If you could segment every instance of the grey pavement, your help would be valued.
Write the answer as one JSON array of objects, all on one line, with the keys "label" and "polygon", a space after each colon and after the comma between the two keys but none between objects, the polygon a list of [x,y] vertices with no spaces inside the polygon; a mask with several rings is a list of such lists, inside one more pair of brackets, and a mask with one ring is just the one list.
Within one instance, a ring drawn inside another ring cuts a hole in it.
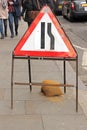
[{"label": "grey pavement", "polygon": [[[11,70],[12,56],[12,52],[17,44],[18,44],[18,42],[25,32],[27,28],[27,24],[22,21],[20,21],[19,31],[19,35],[18,36],[13,38],[13,39],[10,38],[10,34],[8,31],[8,37],[3,40],[0,40],[0,130],[87,130],[87,97],[87,92],[86,88],[80,79],[79,80],[79,108],[77,113],[76,111],[75,88],[67,88],[67,93],[59,97],[48,97],[44,96],[41,92],[41,86],[33,86],[33,90],[30,94],[29,86],[21,85],[23,86],[14,85],[14,105],[12,111],[11,108],[10,102],[11,98]],[[62,84],[63,80],[63,76],[62,63],[61,61],[33,60],[31,61],[32,81],[36,81],[41,82],[46,79],[55,80]],[[24,82],[28,82],[28,65],[27,60],[17,59],[15,60],[14,69],[14,81]],[[75,84],[75,73],[68,62],[67,63],[67,83],[74,84]]]}]

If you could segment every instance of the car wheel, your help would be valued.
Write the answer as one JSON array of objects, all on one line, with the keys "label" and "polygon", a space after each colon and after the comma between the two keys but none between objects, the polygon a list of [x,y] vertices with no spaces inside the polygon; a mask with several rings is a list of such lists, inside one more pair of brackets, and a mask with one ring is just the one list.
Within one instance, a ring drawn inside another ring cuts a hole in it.
[{"label": "car wheel", "polygon": [[73,22],[73,17],[71,13],[71,10],[69,10],[67,14],[67,18],[68,18],[70,22]]}]

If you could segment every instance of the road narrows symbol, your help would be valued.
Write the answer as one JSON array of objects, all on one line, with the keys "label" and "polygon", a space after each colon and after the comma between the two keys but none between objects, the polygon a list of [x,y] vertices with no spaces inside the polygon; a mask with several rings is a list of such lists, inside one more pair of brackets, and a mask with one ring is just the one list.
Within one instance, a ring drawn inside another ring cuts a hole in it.
[{"label": "road narrows symbol", "polygon": [[[47,33],[50,38],[50,43],[49,47],[50,45],[50,50],[54,50],[54,44],[55,40],[53,35],[51,31],[52,31],[51,28],[52,28],[52,24],[51,23],[47,23]],[[45,49],[45,43],[46,45],[45,40],[45,29],[46,25],[45,27],[45,22],[41,22],[41,49]]]}]

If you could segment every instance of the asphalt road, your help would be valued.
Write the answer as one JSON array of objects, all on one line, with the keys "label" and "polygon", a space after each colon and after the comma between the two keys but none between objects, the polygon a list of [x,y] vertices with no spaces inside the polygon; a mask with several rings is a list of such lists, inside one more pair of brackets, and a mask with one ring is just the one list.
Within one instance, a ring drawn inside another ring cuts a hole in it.
[{"label": "asphalt road", "polygon": [[[85,20],[75,20],[74,22],[70,22],[66,19],[65,19],[61,16],[57,16],[58,19],[65,32],[69,38],[76,50],[78,54],[78,56],[79,62],[78,60],[79,65],[78,69],[79,73],[79,76],[82,81],[83,81],[86,86],[87,86],[87,21]],[[75,69],[75,65],[71,62],[70,62],[73,68]]]}]

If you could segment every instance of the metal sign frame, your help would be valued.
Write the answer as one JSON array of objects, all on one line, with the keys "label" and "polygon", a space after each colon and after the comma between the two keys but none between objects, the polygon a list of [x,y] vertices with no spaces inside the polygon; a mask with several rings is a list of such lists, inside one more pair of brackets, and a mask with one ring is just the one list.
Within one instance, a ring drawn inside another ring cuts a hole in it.
[{"label": "metal sign frame", "polygon": [[[31,59],[36,60],[37,59],[38,60],[42,59],[40,60],[59,60],[63,61],[63,72],[64,78],[63,76],[64,84],[59,85],[62,86],[64,87],[64,93],[66,93],[66,87],[73,87],[73,85],[67,85],[66,82],[66,72],[67,74],[66,69],[66,61],[75,61],[76,63],[76,87],[75,85],[76,91],[76,112],[78,112],[78,56],[77,54],[76,58],[72,58],[68,57],[70,58],[64,58],[66,57],[62,58],[57,57],[59,58],[55,57],[37,57],[23,56],[15,56],[13,52],[12,55],[12,59],[11,74],[11,109],[13,109],[13,88],[14,84],[17,85],[29,85],[30,89],[31,92],[32,90],[32,86],[35,85],[41,85],[41,83],[33,83],[31,77],[31,62],[30,64],[31,60]],[[16,59],[27,59],[28,61],[29,76],[29,83],[18,83],[13,81],[13,77],[14,73],[13,74],[14,68],[14,60]]]}]

